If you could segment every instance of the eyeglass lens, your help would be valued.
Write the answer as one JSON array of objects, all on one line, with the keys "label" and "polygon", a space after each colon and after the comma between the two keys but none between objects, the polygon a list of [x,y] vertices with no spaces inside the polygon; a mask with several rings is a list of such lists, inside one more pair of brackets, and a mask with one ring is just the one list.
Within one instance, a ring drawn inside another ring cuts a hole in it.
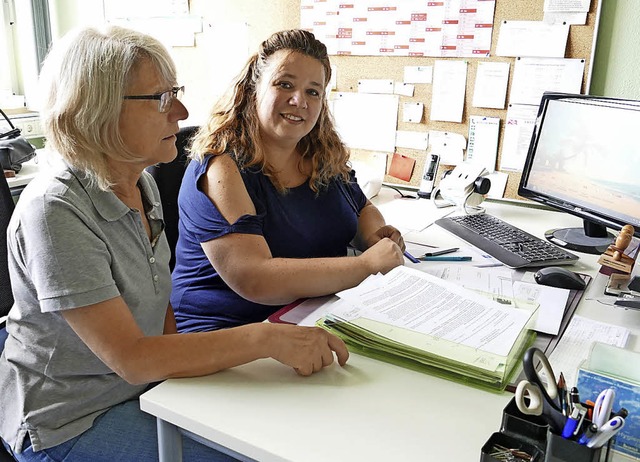
[{"label": "eyeglass lens", "polygon": [[163,112],[168,112],[171,108],[174,99],[181,99],[184,92],[184,87],[177,87],[179,88],[174,88],[161,94],[161,97],[159,101],[159,111],[165,113]]}]

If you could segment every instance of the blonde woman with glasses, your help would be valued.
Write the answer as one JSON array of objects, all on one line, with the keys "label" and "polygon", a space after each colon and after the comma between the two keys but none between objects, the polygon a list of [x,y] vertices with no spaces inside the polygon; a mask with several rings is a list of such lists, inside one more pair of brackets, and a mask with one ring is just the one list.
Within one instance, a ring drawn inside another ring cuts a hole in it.
[{"label": "blonde woman with glasses", "polygon": [[[179,98],[183,90],[177,83],[175,67],[165,48],[155,38],[114,26],[105,30],[83,29],[55,44],[43,67],[42,81],[45,97],[41,114],[49,147],[60,155],[64,165],[29,184],[18,202],[8,231],[9,265],[15,302],[7,319],[8,338],[0,360],[0,434],[3,443],[19,461],[157,461],[156,419],[140,410],[138,397],[150,384],[167,378],[204,375],[269,356],[295,369],[300,375],[309,375],[334,362],[334,352],[342,365],[349,355],[342,341],[319,328],[260,324],[201,334],[177,334],[173,311],[169,303],[170,284],[169,265],[170,252],[163,229],[158,189],[144,167],[175,159],[178,123],[189,115]],[[185,438],[183,451],[185,460],[232,460],[227,456]]]}]

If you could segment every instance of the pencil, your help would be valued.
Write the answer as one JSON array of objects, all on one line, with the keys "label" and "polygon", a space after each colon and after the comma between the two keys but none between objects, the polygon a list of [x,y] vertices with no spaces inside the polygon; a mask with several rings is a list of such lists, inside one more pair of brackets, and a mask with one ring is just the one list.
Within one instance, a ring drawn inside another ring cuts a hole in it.
[{"label": "pencil", "polygon": [[567,416],[567,405],[566,386],[566,382],[563,374],[561,371],[560,375],[557,386],[558,386],[558,390],[559,400],[560,405],[563,415]]},{"label": "pencil", "polygon": [[412,255],[407,251],[405,249],[404,254],[404,256],[412,262],[415,263],[420,263],[420,260],[419,260]]}]

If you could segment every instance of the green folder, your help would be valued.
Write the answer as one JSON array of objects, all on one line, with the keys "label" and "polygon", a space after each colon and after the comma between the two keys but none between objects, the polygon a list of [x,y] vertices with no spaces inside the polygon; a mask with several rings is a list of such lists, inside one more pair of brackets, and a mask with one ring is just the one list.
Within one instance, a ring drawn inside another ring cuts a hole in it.
[{"label": "green folder", "polygon": [[512,346],[507,356],[502,356],[418,332],[363,318],[346,321],[337,320],[327,316],[318,321],[318,325],[340,337],[351,351],[400,366],[434,375],[457,382],[495,392],[502,392],[510,382],[521,365],[524,352],[534,343],[536,333],[528,328],[523,329]]}]

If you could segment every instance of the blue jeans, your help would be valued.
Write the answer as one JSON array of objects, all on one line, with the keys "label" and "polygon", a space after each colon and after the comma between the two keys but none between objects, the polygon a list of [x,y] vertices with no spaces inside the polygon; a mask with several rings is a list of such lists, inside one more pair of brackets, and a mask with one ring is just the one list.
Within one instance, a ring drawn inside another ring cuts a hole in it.
[{"label": "blue jeans", "polygon": [[6,328],[7,327],[4,327],[0,328],[0,354],[4,348],[5,341],[7,340],[8,334]]},{"label": "blue jeans", "polygon": [[[113,462],[117,461],[158,462],[156,418],[140,410],[138,399],[115,406],[95,420],[93,426],[82,434],[57,446],[33,452],[30,441],[25,442],[22,453],[13,455],[20,462]],[[235,461],[237,460],[205,446],[185,437],[183,441],[183,461],[209,461],[222,462]]]}]

